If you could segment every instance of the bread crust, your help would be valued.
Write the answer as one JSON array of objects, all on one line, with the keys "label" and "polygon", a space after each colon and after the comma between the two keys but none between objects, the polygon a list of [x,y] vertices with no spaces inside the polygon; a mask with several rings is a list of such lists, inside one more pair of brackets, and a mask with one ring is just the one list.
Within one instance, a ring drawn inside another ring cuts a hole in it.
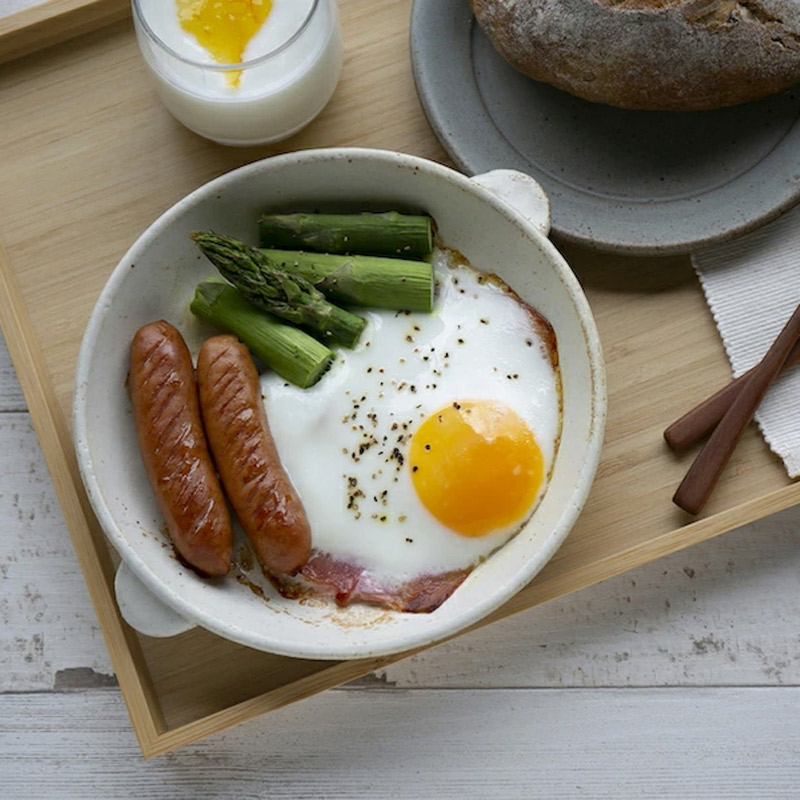
[{"label": "bread crust", "polygon": [[677,110],[711,109],[753,100],[784,90],[800,80],[800,0],[546,0],[469,0],[477,20],[498,52],[513,66],[530,77],[553,85],[585,99],[629,109]]}]

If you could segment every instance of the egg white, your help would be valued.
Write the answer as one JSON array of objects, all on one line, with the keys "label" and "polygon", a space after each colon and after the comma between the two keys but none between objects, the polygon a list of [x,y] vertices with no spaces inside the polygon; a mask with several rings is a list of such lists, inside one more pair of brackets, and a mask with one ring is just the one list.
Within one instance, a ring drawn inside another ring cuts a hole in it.
[{"label": "egg white", "polygon": [[[494,399],[514,410],[528,424],[542,452],[546,477],[552,467],[560,431],[561,407],[558,375],[529,313],[515,296],[469,267],[457,263],[447,250],[437,250],[434,259],[438,295],[432,314],[358,310],[369,322],[355,350],[339,350],[333,366],[313,388],[302,390],[267,372],[261,379],[269,423],[281,460],[302,500],[311,526],[313,548],[368,569],[378,580],[392,584],[474,565],[508,540],[525,522],[476,538],[462,536],[440,523],[420,502],[413,485],[407,457],[411,436],[423,419],[454,401]],[[547,487],[545,478],[534,507]]]}]

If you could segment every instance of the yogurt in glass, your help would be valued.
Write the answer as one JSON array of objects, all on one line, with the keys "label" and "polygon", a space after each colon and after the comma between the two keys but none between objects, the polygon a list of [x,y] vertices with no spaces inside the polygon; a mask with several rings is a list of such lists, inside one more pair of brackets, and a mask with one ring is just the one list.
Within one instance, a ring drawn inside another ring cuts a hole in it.
[{"label": "yogurt in glass", "polygon": [[[168,110],[185,126],[202,136],[225,145],[250,146],[281,140],[300,130],[319,114],[329,100],[338,82],[343,60],[343,44],[336,0],[250,0],[257,5],[266,4],[269,12],[243,48],[241,61],[234,63],[219,63],[212,54],[182,22],[178,12],[188,4],[169,0],[132,0],[133,19],[138,42],[159,96]],[[232,12],[248,4],[239,0],[213,0],[221,8],[230,3]],[[206,38],[214,42],[214,24],[204,27]],[[204,4],[199,0],[194,5],[200,8]]]}]

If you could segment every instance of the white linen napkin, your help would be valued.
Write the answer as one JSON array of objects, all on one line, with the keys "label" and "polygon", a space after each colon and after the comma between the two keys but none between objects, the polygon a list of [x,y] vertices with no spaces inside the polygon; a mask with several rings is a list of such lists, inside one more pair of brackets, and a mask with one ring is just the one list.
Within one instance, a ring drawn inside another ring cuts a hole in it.
[{"label": "white linen napkin", "polygon": [[[720,334],[735,378],[746,371],[761,359],[800,302],[800,206],[754,232],[691,254],[691,259]],[[754,416],[766,443],[782,460],[790,478],[800,477],[800,364],[780,376],[770,388]]]}]

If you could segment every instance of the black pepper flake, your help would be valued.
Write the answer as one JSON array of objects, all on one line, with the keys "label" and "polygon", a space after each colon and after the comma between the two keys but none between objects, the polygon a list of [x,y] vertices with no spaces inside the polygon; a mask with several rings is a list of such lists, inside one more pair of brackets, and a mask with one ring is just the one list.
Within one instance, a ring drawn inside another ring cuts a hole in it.
[{"label": "black pepper flake", "polygon": [[428,442],[428,444],[425,444],[424,448],[426,451],[430,451],[431,450],[431,446]]},{"label": "black pepper flake", "polygon": [[427,361],[429,360],[429,356],[423,356],[423,361]]},{"label": "black pepper flake", "polygon": [[530,339],[526,339],[525,341],[527,346],[531,347],[533,344],[532,340]]},{"label": "black pepper flake", "polygon": [[380,519],[381,522],[385,522],[387,520],[387,516],[385,515],[381,515],[379,519]]},{"label": "black pepper flake", "polygon": [[413,539],[406,537],[405,541],[408,543],[413,543]]},{"label": "black pepper flake", "polygon": [[483,318],[481,318],[480,321],[481,324],[488,325],[489,323],[487,319]]},{"label": "black pepper flake", "polygon": [[463,345],[465,342],[466,341],[462,338],[458,338],[457,342],[459,343],[457,344]]},{"label": "black pepper flake", "polygon": [[405,336],[405,341],[410,342],[408,343],[413,343],[414,341],[413,337],[409,334]]},{"label": "black pepper flake", "polygon": [[418,467],[419,466],[415,465],[413,466],[412,467],[412,472],[416,472],[418,471]]},{"label": "black pepper flake", "polygon": [[418,332],[422,330],[421,329],[418,325],[414,325],[412,329]]},{"label": "black pepper flake", "polygon": [[457,402],[454,402],[453,404],[453,408],[457,409],[455,410],[459,410],[461,409],[461,405]]}]

